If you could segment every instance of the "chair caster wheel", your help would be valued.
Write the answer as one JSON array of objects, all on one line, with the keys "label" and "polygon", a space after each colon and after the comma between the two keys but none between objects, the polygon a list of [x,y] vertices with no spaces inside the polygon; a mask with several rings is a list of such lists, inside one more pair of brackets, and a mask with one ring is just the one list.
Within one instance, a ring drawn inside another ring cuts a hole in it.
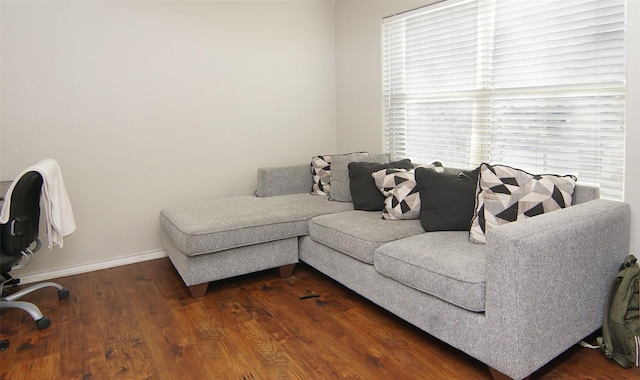
[{"label": "chair caster wheel", "polygon": [[70,293],[68,289],[64,288],[63,288],[59,290],[58,291],[58,295],[59,299],[64,299],[68,298]]},{"label": "chair caster wheel", "polygon": [[49,327],[51,323],[51,321],[50,319],[46,317],[43,317],[35,322],[39,330],[45,329]]}]

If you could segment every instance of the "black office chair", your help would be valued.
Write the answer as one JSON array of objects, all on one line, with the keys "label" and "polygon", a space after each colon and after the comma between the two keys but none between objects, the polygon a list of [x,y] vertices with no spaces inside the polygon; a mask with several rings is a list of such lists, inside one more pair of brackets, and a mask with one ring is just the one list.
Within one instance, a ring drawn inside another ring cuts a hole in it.
[{"label": "black office chair", "polygon": [[69,291],[57,283],[51,282],[43,282],[5,296],[5,286],[18,285],[19,279],[10,277],[9,272],[13,269],[28,264],[41,246],[38,236],[39,228],[41,190],[43,179],[39,172],[31,171],[18,178],[11,195],[9,222],[0,226],[0,268],[1,280],[0,289],[2,293],[0,300],[0,310],[11,308],[19,308],[30,314],[39,329],[46,329],[51,322],[40,310],[35,304],[17,300],[25,295],[42,288],[49,287],[56,287],[59,299],[66,299],[69,295]]}]

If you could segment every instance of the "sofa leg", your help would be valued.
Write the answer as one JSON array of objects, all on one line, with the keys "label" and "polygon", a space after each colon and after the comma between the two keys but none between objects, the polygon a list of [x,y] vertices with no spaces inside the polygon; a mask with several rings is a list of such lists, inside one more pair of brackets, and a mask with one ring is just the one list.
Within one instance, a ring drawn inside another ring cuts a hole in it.
[{"label": "sofa leg", "polygon": [[293,264],[285,265],[278,268],[280,278],[287,278],[292,276],[296,263]]},{"label": "sofa leg", "polygon": [[188,287],[191,294],[193,298],[198,298],[202,297],[206,294],[209,283],[203,283],[201,284],[193,285]]},{"label": "sofa leg", "polygon": [[[496,380],[512,380],[512,378],[498,371],[491,367],[489,367],[489,369],[493,379]],[[527,377],[522,380],[529,380],[531,376],[527,376]]]}]

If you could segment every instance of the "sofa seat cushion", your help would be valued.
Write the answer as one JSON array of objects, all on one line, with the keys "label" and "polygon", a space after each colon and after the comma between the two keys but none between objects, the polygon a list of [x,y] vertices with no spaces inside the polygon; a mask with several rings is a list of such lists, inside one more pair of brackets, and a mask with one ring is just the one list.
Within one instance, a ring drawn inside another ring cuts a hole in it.
[{"label": "sofa seat cushion", "polygon": [[326,196],[315,196],[305,193],[262,198],[250,196],[235,197],[191,204],[162,210],[160,214],[161,226],[170,239],[180,251],[189,256],[221,251],[234,248],[300,236],[308,235],[308,222],[312,217],[328,213],[333,213],[353,209],[352,203],[330,202]]},{"label": "sofa seat cushion", "polygon": [[419,220],[403,220],[391,221],[382,219],[380,211],[367,211],[355,210],[345,212],[314,217],[309,224],[309,236],[313,240],[369,264],[373,264],[373,252],[382,245],[388,242],[424,232]]},{"label": "sofa seat cushion", "polygon": [[373,260],[375,269],[381,274],[421,291],[437,297],[455,305],[471,311],[480,312],[485,311],[486,255],[486,246],[473,244],[468,241],[468,232],[462,231],[440,231],[424,233],[398,240],[382,245],[375,251]]}]

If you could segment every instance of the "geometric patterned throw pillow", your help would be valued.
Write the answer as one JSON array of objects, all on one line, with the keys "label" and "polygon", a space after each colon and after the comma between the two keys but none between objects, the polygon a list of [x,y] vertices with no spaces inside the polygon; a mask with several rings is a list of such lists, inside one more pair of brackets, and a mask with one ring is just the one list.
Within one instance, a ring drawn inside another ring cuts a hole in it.
[{"label": "geometric patterned throw pillow", "polygon": [[[377,187],[385,197],[384,208],[382,214],[382,219],[389,220],[397,220],[418,219],[420,216],[421,203],[414,170],[398,169],[383,169],[372,174]],[[418,165],[420,166],[442,171],[444,170],[440,161],[435,161],[427,165]]]},{"label": "geometric patterned throw pillow", "polygon": [[[313,175],[313,181],[311,194],[316,195],[331,195],[331,173],[333,170],[334,178],[334,190],[335,200],[342,201],[351,201],[350,193],[347,200],[345,194],[349,192],[348,182],[349,183],[347,164],[352,161],[365,161],[369,156],[367,152],[356,152],[346,154],[319,155],[312,157],[310,168]],[[376,160],[384,158],[388,164],[388,154],[381,154],[372,157]],[[332,171],[332,162],[334,167]]]},{"label": "geometric patterned throw pillow", "polygon": [[371,174],[376,182],[376,186],[381,192],[385,196],[384,207],[382,214],[382,218],[388,220],[413,219],[419,219],[420,203],[419,193],[416,188],[414,170],[398,169],[382,169]]},{"label": "geometric patterned throw pillow", "polygon": [[571,204],[576,181],[576,177],[571,175],[560,176],[556,175],[535,175],[508,166],[498,165],[481,164],[478,180],[476,196],[476,205],[469,236],[471,242],[481,244],[486,242],[485,234],[489,229],[515,221],[524,219],[570,206]]},{"label": "geometric patterned throw pillow", "polygon": [[313,184],[311,194],[316,195],[330,195],[330,173],[331,155],[319,155],[313,157],[310,164],[310,168],[313,175]]}]

